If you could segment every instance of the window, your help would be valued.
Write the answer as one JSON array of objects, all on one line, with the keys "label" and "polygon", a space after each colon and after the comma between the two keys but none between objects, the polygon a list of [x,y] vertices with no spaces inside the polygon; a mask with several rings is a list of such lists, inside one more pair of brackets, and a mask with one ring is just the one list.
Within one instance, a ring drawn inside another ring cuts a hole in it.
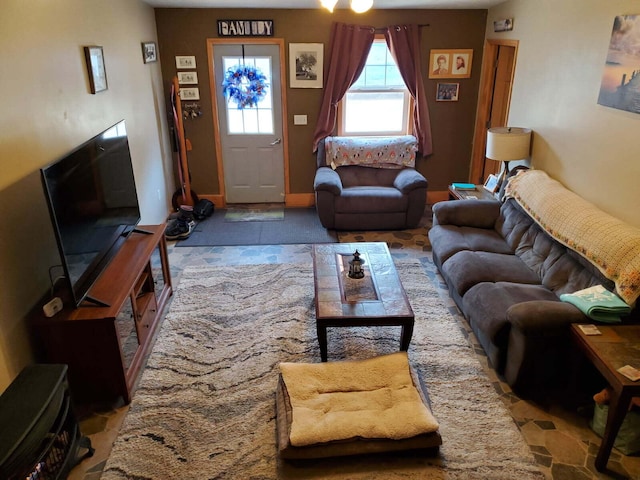
[{"label": "window", "polygon": [[403,135],[408,134],[410,103],[412,99],[384,39],[376,39],[372,46],[362,73],[358,79],[349,89],[340,103],[340,112],[339,135],[350,136]]},{"label": "window", "polygon": [[[236,104],[232,102],[226,102],[226,107],[228,130],[228,134],[273,134],[274,130],[272,93],[269,87],[266,95],[257,106],[249,107],[242,109],[238,109]],[[223,72],[238,65],[249,65],[259,68],[267,78],[266,83],[270,86],[271,59],[268,57],[229,57],[225,56],[223,59]]]}]

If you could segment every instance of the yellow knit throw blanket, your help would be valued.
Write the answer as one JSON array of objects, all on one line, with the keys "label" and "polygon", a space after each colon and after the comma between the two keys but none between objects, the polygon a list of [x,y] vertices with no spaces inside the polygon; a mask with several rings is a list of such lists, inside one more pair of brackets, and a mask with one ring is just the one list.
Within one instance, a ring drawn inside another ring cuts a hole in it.
[{"label": "yellow knit throw blanket", "polygon": [[521,172],[510,180],[505,193],[517,201],[545,231],[558,241],[581,255],[598,268],[605,277],[615,282],[617,294],[632,307],[640,295],[640,229],[633,227],[606,213],[569,190],[540,170],[529,170]]},{"label": "yellow knit throw blanket", "polygon": [[281,363],[280,368],[292,407],[292,417],[290,441],[293,446],[303,446],[334,441],[353,439],[359,437],[373,439],[402,439],[436,431],[439,425],[422,400],[412,381],[406,351],[365,360],[314,364],[308,363]]}]

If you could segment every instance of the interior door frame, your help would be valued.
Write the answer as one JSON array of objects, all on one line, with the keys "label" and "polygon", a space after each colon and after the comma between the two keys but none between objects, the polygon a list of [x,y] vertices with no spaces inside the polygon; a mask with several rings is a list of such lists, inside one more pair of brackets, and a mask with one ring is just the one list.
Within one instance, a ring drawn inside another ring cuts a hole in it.
[{"label": "interior door frame", "polygon": [[288,130],[288,121],[286,87],[286,63],[284,38],[253,38],[249,39],[225,38],[207,38],[207,51],[209,67],[209,75],[214,133],[214,139],[218,179],[218,185],[223,209],[226,205],[226,191],[224,177],[223,155],[222,150],[217,97],[217,86],[215,80],[214,50],[216,45],[275,45],[279,47],[280,63],[280,81],[282,116],[282,141],[284,168],[285,204],[287,197],[290,193],[289,171]]},{"label": "interior door frame", "polygon": [[495,84],[495,61],[498,50],[500,46],[509,46],[514,48],[514,52],[511,85],[506,105],[507,119],[510,106],[511,96],[516,66],[519,41],[506,39],[487,39],[485,43],[479,92],[478,99],[478,107],[476,117],[471,163],[469,177],[469,182],[477,184],[483,184],[484,180],[482,177],[486,148],[486,138],[487,124],[489,120],[491,108],[492,96]]}]

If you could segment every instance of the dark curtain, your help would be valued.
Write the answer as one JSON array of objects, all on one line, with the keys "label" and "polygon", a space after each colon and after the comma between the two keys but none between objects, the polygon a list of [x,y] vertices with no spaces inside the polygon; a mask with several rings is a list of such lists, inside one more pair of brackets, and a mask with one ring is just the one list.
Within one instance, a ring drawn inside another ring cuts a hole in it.
[{"label": "dark curtain", "polygon": [[396,61],[400,72],[407,87],[414,100],[413,112],[413,120],[414,134],[418,141],[418,151],[425,156],[432,153],[432,141],[430,117],[422,79],[421,68],[420,27],[416,25],[389,26],[385,34],[385,38],[390,51]]},{"label": "dark curtain", "polygon": [[366,26],[350,25],[335,22],[332,26],[331,39],[327,60],[327,67],[325,68],[323,97],[314,135],[313,150],[315,152],[320,141],[333,133],[336,121],[338,103],[343,97],[349,88],[358,78],[362,71],[375,36],[375,28]]}]

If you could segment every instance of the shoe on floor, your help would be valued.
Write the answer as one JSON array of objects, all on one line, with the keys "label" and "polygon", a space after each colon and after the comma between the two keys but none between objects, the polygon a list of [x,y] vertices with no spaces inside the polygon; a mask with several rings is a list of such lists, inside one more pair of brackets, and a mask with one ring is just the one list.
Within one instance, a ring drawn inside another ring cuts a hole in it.
[{"label": "shoe on floor", "polygon": [[169,224],[165,230],[165,238],[168,240],[179,240],[188,238],[192,232],[195,227],[195,221],[187,221],[182,218],[177,218],[170,224]]}]

